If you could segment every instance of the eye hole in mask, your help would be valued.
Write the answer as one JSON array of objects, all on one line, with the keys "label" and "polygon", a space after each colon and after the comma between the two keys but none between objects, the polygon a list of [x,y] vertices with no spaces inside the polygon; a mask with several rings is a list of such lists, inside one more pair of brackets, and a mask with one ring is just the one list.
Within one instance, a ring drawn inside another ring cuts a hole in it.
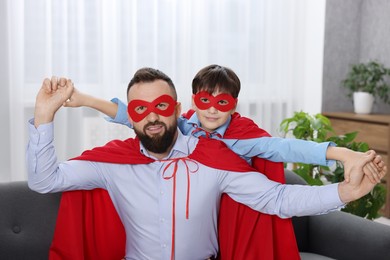
[{"label": "eye hole in mask", "polygon": [[193,96],[193,98],[196,106],[201,110],[205,110],[211,108],[209,107],[213,107],[222,112],[227,112],[235,108],[237,101],[237,99],[233,98],[234,97],[229,94],[224,93],[214,96],[210,94],[206,91],[202,91]]},{"label": "eye hole in mask", "polygon": [[150,102],[143,100],[132,100],[128,105],[128,112],[130,116],[134,122],[139,122],[152,112],[165,117],[171,116],[174,113],[177,102],[171,96],[167,95],[163,95]]}]

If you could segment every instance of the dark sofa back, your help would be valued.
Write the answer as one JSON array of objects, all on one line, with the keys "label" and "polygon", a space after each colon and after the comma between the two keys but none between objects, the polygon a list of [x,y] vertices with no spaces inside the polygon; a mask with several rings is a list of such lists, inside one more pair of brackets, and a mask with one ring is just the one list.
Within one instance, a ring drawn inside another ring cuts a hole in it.
[{"label": "dark sofa back", "polygon": [[20,260],[18,259],[41,260],[48,259],[48,255],[49,249],[53,235],[57,214],[61,194],[39,194],[30,190],[27,185],[26,181],[1,183],[0,184],[0,259],[7,259]]}]

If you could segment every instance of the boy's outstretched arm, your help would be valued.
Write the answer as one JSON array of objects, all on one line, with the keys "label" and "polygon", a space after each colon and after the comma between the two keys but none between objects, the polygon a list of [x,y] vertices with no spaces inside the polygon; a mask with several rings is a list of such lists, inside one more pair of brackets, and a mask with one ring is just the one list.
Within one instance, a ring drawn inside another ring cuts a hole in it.
[{"label": "boy's outstretched arm", "polygon": [[116,103],[95,97],[81,92],[75,88],[72,95],[68,101],[63,103],[64,107],[81,107],[83,106],[92,108],[97,110],[103,113],[112,118],[115,118],[116,115],[118,110],[118,106]]},{"label": "boy's outstretched arm", "polygon": [[[333,146],[333,144],[329,142],[318,143],[311,141],[296,139],[272,137],[259,137],[261,138],[243,139],[221,139],[236,153],[245,157],[258,157],[270,160],[276,162],[288,162],[325,165],[329,166],[336,160],[343,163],[345,170],[345,181],[349,183],[351,170],[355,170],[358,164],[358,162],[366,158],[366,154],[361,152],[357,152],[347,148]],[[373,153],[373,160],[376,158],[376,162],[372,161],[362,165],[363,171],[372,182],[377,184],[380,180],[378,173],[384,165],[384,163],[379,156],[375,157],[375,152],[371,151]]]}]

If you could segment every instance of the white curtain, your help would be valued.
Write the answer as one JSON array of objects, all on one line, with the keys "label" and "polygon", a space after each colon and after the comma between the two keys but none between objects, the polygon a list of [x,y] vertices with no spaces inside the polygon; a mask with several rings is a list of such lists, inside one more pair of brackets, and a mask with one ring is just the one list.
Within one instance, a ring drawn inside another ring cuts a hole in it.
[{"label": "white curtain", "polygon": [[[0,75],[3,84],[0,89],[1,117],[3,125],[0,133],[2,142],[0,149],[1,164],[0,181],[26,180],[25,159],[25,149],[27,142],[26,121],[33,116],[35,97],[43,79],[54,75],[72,78],[77,88],[84,92],[107,99],[114,97],[126,100],[125,88],[133,74],[138,68],[146,66],[161,69],[173,79],[184,109],[189,108],[192,77],[203,67],[210,64],[219,64],[232,68],[240,77],[242,85],[239,102],[244,115],[254,116],[257,123],[272,134],[276,134],[278,122],[274,119],[292,115],[293,111],[303,110],[314,113],[320,112],[321,103],[322,65],[325,1],[295,0],[186,0],[113,0],[1,0],[0,5],[0,27],[3,36],[0,41],[3,57],[0,62]],[[59,160],[65,160],[94,145],[100,145],[112,138],[125,138],[133,133],[128,129],[105,122],[97,112],[87,109],[61,108],[55,119],[55,140]],[[271,105],[261,114],[255,113],[263,104],[271,101]],[[279,113],[273,108],[279,104],[283,104]]]}]

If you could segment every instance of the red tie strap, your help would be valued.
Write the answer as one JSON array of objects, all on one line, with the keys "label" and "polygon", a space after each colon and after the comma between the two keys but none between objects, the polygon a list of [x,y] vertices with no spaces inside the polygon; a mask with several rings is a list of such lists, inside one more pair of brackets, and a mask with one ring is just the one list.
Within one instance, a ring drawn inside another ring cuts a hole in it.
[{"label": "red tie strap", "polygon": [[[180,161],[183,162],[186,168],[187,182],[186,208],[186,219],[189,219],[189,208],[190,186],[190,173],[194,173],[198,171],[199,167],[197,162],[187,157],[182,158],[178,158],[163,160],[159,160],[162,162],[169,162],[165,167],[163,171],[163,178],[166,180],[173,179],[173,187],[172,210],[172,234],[171,245],[172,243],[171,250],[171,259],[174,260],[175,246],[174,248],[175,242],[175,217],[176,195],[176,175],[178,167],[178,164]],[[192,163],[197,166],[195,170],[190,170],[188,163]],[[173,171],[171,175],[167,176],[166,175],[167,170],[173,166]]]}]

